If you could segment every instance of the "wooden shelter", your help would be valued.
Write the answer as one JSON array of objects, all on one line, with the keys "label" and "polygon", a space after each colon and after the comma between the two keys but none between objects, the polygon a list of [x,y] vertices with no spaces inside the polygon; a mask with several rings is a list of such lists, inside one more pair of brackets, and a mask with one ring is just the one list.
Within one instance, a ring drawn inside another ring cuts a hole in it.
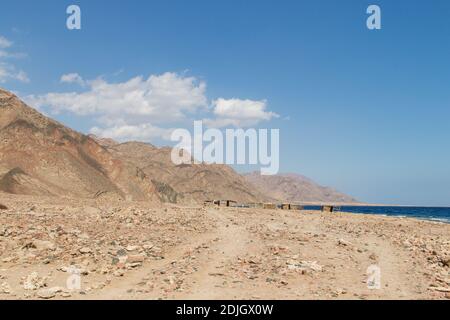
[{"label": "wooden shelter", "polygon": [[276,209],[277,205],[276,207],[276,204],[270,203],[264,203],[263,205],[263,209]]}]

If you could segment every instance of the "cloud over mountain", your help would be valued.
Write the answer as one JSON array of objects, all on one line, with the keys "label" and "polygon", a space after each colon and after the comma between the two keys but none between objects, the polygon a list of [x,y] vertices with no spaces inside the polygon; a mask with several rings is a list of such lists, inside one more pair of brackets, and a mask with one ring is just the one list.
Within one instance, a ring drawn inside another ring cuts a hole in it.
[{"label": "cloud over mountain", "polygon": [[23,98],[30,104],[42,110],[49,110],[52,114],[64,113],[68,112],[80,116],[88,116],[94,118],[97,124],[89,131],[99,136],[112,138],[121,141],[131,140],[150,141],[155,138],[169,139],[172,128],[183,126],[195,120],[204,119],[207,126],[220,128],[228,126],[241,127],[255,126],[262,121],[268,121],[279,116],[275,113],[267,110],[267,100],[258,101],[238,98],[230,99],[219,98],[209,103],[206,92],[206,82],[200,80],[195,77],[171,72],[167,72],[159,75],[150,75],[147,79],[141,76],[135,77],[123,82],[111,83],[102,78],[87,80],[77,73],[70,73],[62,75],[60,80],[62,83],[79,85],[82,91],[75,91],[58,93],[54,92],[41,95],[31,95]]}]

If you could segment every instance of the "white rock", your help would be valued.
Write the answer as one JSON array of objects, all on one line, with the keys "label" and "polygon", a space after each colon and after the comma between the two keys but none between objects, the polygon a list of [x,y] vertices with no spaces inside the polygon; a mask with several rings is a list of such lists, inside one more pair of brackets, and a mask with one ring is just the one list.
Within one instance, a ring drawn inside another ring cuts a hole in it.
[{"label": "white rock", "polygon": [[51,287],[53,288],[48,288],[42,289],[37,291],[37,296],[42,299],[50,299],[56,296],[56,294],[63,291],[63,288],[59,287]]},{"label": "white rock", "polygon": [[87,247],[82,247],[84,248],[79,249],[79,252],[83,254],[87,254],[92,252],[92,251],[91,249]]},{"label": "white rock", "polygon": [[338,241],[338,245],[345,246],[352,246],[352,243],[343,239],[339,239]]}]

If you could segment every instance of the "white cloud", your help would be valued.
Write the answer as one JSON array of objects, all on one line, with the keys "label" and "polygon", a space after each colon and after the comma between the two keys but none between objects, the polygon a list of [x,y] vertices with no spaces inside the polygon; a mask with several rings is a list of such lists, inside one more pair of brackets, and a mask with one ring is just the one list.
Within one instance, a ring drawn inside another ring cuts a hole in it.
[{"label": "white cloud", "polygon": [[86,84],[82,77],[77,73],[68,73],[70,74],[66,74],[62,75],[60,81],[63,83],[75,83],[81,86],[83,86]]},{"label": "white cloud", "polygon": [[225,126],[246,127],[254,126],[263,121],[267,121],[280,116],[272,111],[266,111],[267,105],[267,100],[255,101],[256,100],[229,99],[219,98],[213,102],[213,113],[216,118],[214,119],[206,119],[205,122],[208,126],[220,128]]},{"label": "white cloud", "polygon": [[279,115],[266,110],[267,104],[266,100],[259,101],[235,99],[228,100],[221,98],[212,102],[213,109],[208,108],[208,100],[206,96],[206,83],[196,78],[170,72],[159,75],[152,75],[147,78],[141,76],[133,78],[123,82],[112,83],[100,78],[93,80],[85,80],[77,73],[63,74],[60,81],[64,83],[75,83],[81,85],[81,92],[48,93],[43,95],[33,95],[23,98],[29,105],[44,111],[48,110],[54,114],[65,112],[73,113],[79,116],[88,116],[98,124],[89,131],[98,136],[123,141],[132,140],[145,141],[149,142],[156,138],[170,139],[173,128],[206,117],[208,113],[212,113],[206,121],[206,125],[217,127],[233,126],[242,127],[255,125],[262,121],[267,121]]},{"label": "white cloud", "polygon": [[98,127],[94,127],[89,131],[93,134],[97,136],[110,138],[119,141],[150,141],[156,138],[162,138],[169,141],[173,129],[166,129],[154,126],[150,124],[141,124],[139,125],[131,125],[115,126],[104,129]]},{"label": "white cloud", "polygon": [[13,43],[9,40],[2,36],[0,36],[0,48],[2,48],[2,49],[11,47]]},{"label": "white cloud", "polygon": [[32,95],[23,99],[34,107],[43,110],[48,107],[52,113],[70,112],[80,116],[93,116],[101,126],[92,128],[92,133],[104,137],[108,137],[119,140],[149,140],[156,137],[169,138],[171,134],[163,126],[187,119],[198,111],[207,109],[207,99],[205,95],[206,84],[193,77],[187,77],[174,73],[165,73],[161,75],[152,75],[147,78],[136,77],[122,83],[109,83],[101,78],[86,81],[77,73],[63,75],[60,82],[83,84],[86,89],[82,92],[50,93],[38,96]]},{"label": "white cloud", "polygon": [[86,82],[88,90],[84,92],[53,93],[37,96],[30,96],[26,98],[34,107],[48,107],[55,113],[63,111],[68,111],[78,115],[96,115],[105,122],[111,123],[137,123],[147,120],[153,123],[168,122],[174,122],[185,118],[186,114],[195,112],[200,108],[206,108],[207,102],[205,95],[206,84],[198,81],[193,77],[183,77],[175,73],[167,73],[160,75],[153,75],[146,79],[142,77],[136,77],[121,83],[109,83],[101,78]]},{"label": "white cloud", "polygon": [[3,50],[0,50],[0,58],[6,58],[10,56],[10,55],[7,51]]},{"label": "white cloud", "polygon": [[6,59],[15,58],[22,58],[27,55],[22,53],[18,53],[10,52],[9,50],[13,45],[14,43],[2,36],[0,36],[0,83],[4,83],[10,80],[14,80],[22,82],[29,82],[29,78],[25,72],[21,70],[16,68],[13,64],[5,61]]},{"label": "white cloud", "polygon": [[15,80],[26,83],[30,81],[27,75],[24,71],[15,69],[15,66],[11,65],[11,64],[0,61],[0,83],[4,83],[8,81],[9,80]]}]

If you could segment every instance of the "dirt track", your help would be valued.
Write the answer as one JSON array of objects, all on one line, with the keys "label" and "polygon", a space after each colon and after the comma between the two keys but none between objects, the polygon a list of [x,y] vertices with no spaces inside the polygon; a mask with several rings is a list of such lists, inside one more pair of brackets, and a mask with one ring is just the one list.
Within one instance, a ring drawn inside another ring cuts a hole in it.
[{"label": "dirt track", "polygon": [[[142,203],[96,203],[3,196],[0,201],[10,209],[0,211],[0,293],[1,299],[239,299],[444,299],[449,297],[449,271],[450,225],[412,220],[374,216],[273,210],[163,207],[151,208]],[[67,268],[71,264],[82,270],[80,290],[71,291],[66,288]],[[375,264],[381,269],[381,290],[368,290],[366,268]],[[37,284],[26,290],[26,283]]]}]

